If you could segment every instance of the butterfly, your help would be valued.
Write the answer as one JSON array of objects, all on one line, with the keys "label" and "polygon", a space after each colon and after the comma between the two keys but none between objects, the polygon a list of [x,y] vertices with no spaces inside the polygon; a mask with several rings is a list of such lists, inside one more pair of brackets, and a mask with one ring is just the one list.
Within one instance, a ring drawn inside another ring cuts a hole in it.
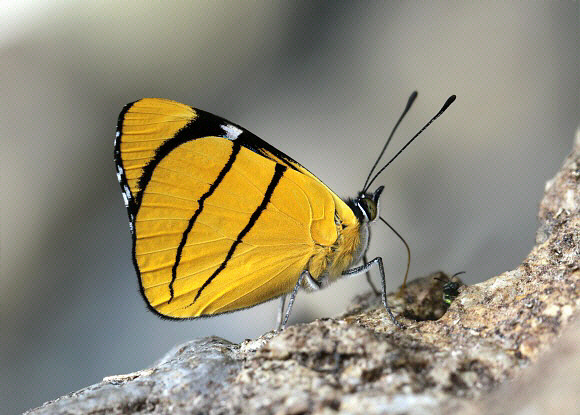
[{"label": "butterfly", "polygon": [[[117,176],[128,213],[133,246],[132,253],[142,295],[151,310],[163,317],[179,319],[206,317],[247,308],[277,298],[282,298],[277,328],[282,329],[286,326],[298,290],[314,291],[324,288],[337,279],[365,273],[377,265],[381,277],[382,302],[392,321],[399,325],[387,304],[383,261],[381,257],[366,261],[366,252],[370,237],[369,228],[379,217],[380,199],[384,186],[369,192],[370,186],[382,171],[432,122],[454,101],[455,96],[450,97],[442,108],[388,163],[372,176],[395,130],[417,96],[414,92],[357,197],[343,200],[301,164],[239,125],[199,109],[167,99],[145,98],[126,105],[119,116],[114,148]],[[289,293],[290,299],[284,314],[285,300]]]}]

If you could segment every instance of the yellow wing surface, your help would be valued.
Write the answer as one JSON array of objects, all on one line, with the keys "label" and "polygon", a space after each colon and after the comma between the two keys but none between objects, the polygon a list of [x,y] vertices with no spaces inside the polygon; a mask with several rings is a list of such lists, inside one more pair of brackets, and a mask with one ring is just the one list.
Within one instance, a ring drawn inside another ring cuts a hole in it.
[{"label": "yellow wing surface", "polygon": [[252,306],[287,293],[294,287],[302,270],[307,269],[311,258],[334,245],[338,237],[335,213],[349,220],[355,220],[350,208],[318,179],[295,161],[241,127],[208,113],[172,101],[157,99],[143,99],[127,106],[120,115],[115,150],[118,175],[129,212],[133,237],[133,256],[143,295],[152,309],[166,317],[187,318],[218,314]]}]

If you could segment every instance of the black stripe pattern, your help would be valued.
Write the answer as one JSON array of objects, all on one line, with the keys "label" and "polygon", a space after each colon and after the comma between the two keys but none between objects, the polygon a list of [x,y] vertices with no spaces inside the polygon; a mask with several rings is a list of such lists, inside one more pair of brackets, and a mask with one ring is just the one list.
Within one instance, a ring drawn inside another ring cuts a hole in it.
[{"label": "black stripe pattern", "polygon": [[[174,149],[184,143],[199,138],[214,136],[228,138],[224,136],[223,125],[230,125],[239,129],[241,133],[234,141],[238,143],[242,146],[264,157],[269,158],[262,149],[266,150],[281,160],[293,169],[297,169],[292,164],[299,164],[291,158],[256,136],[247,130],[236,124],[207,112],[194,108],[197,117],[166,141],[156,150],[155,155],[144,168],[138,183],[139,192],[135,196],[135,202],[132,208],[135,217],[141,203],[144,192],[152,176],[155,169],[162,159]],[[119,117],[123,117],[129,107]]]},{"label": "black stripe pattern", "polygon": [[241,148],[240,144],[234,141],[229,159],[220,172],[218,176],[207,191],[202,195],[198,201],[198,207],[193,215],[190,219],[187,227],[183,234],[179,245],[177,249],[176,258],[172,270],[172,278],[169,285],[170,293],[170,298],[167,303],[170,303],[174,296],[174,290],[173,285],[176,279],[177,271],[181,258],[183,249],[187,240],[188,236],[194,225],[197,219],[203,210],[205,200],[213,194],[231,168]]},{"label": "black stripe pattern", "polygon": [[[144,194],[157,166],[173,150],[184,143],[201,138],[211,136],[222,137],[263,157],[287,166],[283,168],[276,166],[276,172],[281,169],[282,173],[288,168],[299,171],[300,164],[287,155],[261,139],[251,132],[244,128],[223,118],[201,110],[193,108],[197,116],[172,136],[164,137],[165,141],[156,149],[153,156],[142,168],[142,173],[133,191],[129,188],[123,162],[122,143],[125,139],[124,134],[124,123],[126,115],[132,111],[134,105],[140,102],[136,101],[125,106],[120,114],[118,119],[114,153],[120,187],[127,200],[126,204],[128,213],[132,238],[132,257],[139,281],[140,291],[149,309],[163,318],[174,318],[159,311],[150,303],[145,293],[140,269],[136,254],[138,242],[135,227],[135,222]],[[173,293],[173,286],[178,265],[174,264],[170,285],[171,297],[169,301],[174,298]],[[183,241],[178,248],[180,252],[176,257],[176,263],[180,261],[182,252],[185,246]],[[234,137],[227,134],[232,129],[242,131]],[[197,219],[191,218],[191,229],[186,232],[190,233]],[[207,285],[212,281],[208,281],[203,287]]]},{"label": "black stripe pattern", "polygon": [[253,213],[245,227],[243,228],[230,248],[224,260],[218,268],[214,272],[203,284],[198,291],[192,303],[188,305],[188,307],[194,304],[195,302],[200,296],[203,291],[213,280],[218,274],[226,268],[228,262],[233,255],[237,247],[242,241],[245,235],[247,234],[257,221],[262,213],[266,208],[272,196],[274,190],[277,186],[287,168],[285,165],[276,163],[275,172],[260,204]]}]

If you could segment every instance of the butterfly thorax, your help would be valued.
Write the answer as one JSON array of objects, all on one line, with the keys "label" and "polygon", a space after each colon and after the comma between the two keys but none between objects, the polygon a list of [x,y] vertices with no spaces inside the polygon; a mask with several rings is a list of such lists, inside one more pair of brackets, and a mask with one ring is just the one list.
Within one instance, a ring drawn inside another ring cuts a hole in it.
[{"label": "butterfly thorax", "polygon": [[337,226],[337,232],[338,236],[334,244],[330,246],[317,245],[315,249],[315,253],[310,259],[308,266],[308,270],[313,278],[317,281],[321,288],[326,286],[340,277],[342,273],[360,260],[368,244],[369,235],[368,224],[363,224],[358,222],[344,226],[344,224],[339,222]]},{"label": "butterfly thorax", "polygon": [[341,232],[335,248],[333,260],[329,272],[329,279],[332,281],[340,277],[344,271],[360,261],[368,246],[370,235],[368,223],[358,222],[360,223],[343,228]]},{"label": "butterfly thorax", "polygon": [[328,246],[320,245],[316,246],[316,252],[311,258],[308,265],[308,270],[313,278],[323,287],[340,278],[344,271],[350,268],[361,260],[368,246],[370,238],[370,224],[375,221],[378,216],[379,206],[379,198],[383,189],[381,186],[374,194],[360,193],[355,199],[348,199],[342,204],[338,203],[334,219],[336,227],[337,238],[333,244]]}]

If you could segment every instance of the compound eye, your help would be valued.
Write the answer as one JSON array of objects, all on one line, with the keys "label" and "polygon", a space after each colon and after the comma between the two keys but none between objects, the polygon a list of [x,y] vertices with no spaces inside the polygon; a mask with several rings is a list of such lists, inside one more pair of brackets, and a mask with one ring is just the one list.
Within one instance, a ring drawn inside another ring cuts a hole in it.
[{"label": "compound eye", "polygon": [[364,198],[359,202],[361,202],[361,206],[364,210],[366,215],[371,222],[375,220],[377,215],[377,205],[372,199],[368,198]]}]

